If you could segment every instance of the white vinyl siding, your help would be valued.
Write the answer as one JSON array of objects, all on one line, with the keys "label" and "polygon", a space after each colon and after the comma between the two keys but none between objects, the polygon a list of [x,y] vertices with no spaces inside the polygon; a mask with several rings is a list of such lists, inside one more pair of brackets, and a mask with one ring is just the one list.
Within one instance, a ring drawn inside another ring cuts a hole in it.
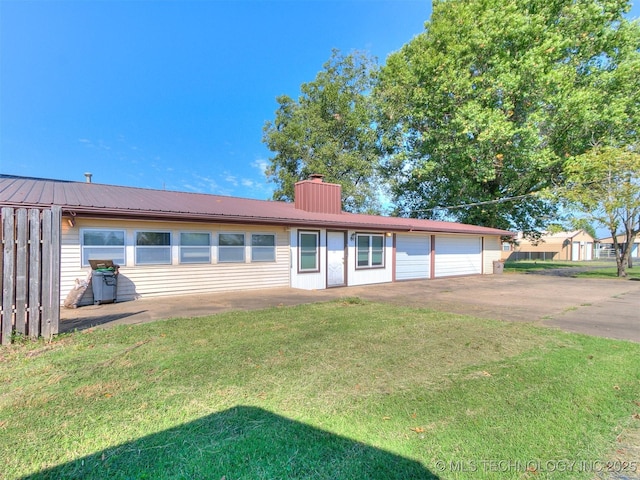
[{"label": "white vinyl siding", "polygon": [[435,244],[435,277],[478,274],[482,273],[482,241],[481,237],[475,236],[436,235]]},{"label": "white vinyl siding", "polygon": [[180,255],[179,253],[180,263],[211,263],[211,234],[207,232],[180,232]]},{"label": "white vinyl siding", "polygon": [[396,280],[423,279],[428,279],[430,276],[430,240],[429,236],[421,235],[402,235],[398,234],[396,238]]},{"label": "white vinyl siding", "polygon": [[[186,222],[178,224],[169,222],[83,219],[77,219],[74,229],[63,221],[61,269],[61,303],[73,287],[76,279],[85,279],[90,268],[81,266],[80,229],[91,228],[103,230],[125,230],[126,262],[122,262],[118,276],[117,301],[125,301],[140,298],[175,295],[225,292],[280,287],[288,287],[290,283],[290,262],[289,233],[282,227],[264,228],[247,225],[242,227],[246,235],[253,233],[267,234],[272,233],[275,237],[275,262],[237,263],[226,263],[218,264],[215,260],[217,249],[215,242],[212,248],[212,264],[180,264],[179,241],[172,245],[172,265],[136,265],[134,260],[135,236],[136,231],[160,231],[171,232],[173,238],[178,239],[181,232],[203,230],[203,224]],[[225,233],[239,227],[235,225],[221,224],[209,224],[211,239],[216,238],[219,232]],[[94,303],[90,286],[82,300],[82,305],[90,305]]]},{"label": "white vinyl siding", "polygon": [[483,251],[482,255],[483,263],[483,274],[493,274],[494,266],[493,267],[494,261],[500,261],[502,258],[502,251],[503,245],[499,236],[490,236],[484,237],[483,244]]},{"label": "white vinyl siding", "polygon": [[111,260],[116,264],[120,265],[125,264],[126,260],[125,241],[125,230],[91,229],[82,229],[80,234],[82,245],[82,266],[89,267],[89,260]]}]

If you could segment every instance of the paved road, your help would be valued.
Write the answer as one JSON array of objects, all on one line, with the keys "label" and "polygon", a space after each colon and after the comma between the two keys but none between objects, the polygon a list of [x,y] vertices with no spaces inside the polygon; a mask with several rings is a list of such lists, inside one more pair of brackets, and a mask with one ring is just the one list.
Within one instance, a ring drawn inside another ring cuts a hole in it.
[{"label": "paved road", "polygon": [[525,274],[504,274],[448,278],[310,291],[287,288],[141,299],[134,301],[62,310],[61,332],[87,328],[92,326],[141,323],[166,318],[200,316],[232,310],[250,310],[278,306],[317,302],[346,297],[359,297],[367,300],[419,307],[501,320],[531,322],[574,332],[640,342],[640,282],[628,280],[579,279],[556,276]]}]

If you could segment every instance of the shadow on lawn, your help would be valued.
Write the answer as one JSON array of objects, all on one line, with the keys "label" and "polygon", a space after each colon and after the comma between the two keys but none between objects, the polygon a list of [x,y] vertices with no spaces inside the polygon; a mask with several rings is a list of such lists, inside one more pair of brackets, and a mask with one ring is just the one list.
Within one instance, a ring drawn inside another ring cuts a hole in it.
[{"label": "shadow on lawn", "polygon": [[418,462],[286,418],[256,407],[238,406],[222,412],[204,417],[192,422],[95,453],[24,478],[28,479],[47,478],[142,478],[157,479],[161,478],[254,479],[320,478],[385,479],[439,479]]},{"label": "shadow on lawn", "polygon": [[85,330],[97,326],[109,323],[125,318],[144,313],[147,311],[145,310],[140,310],[140,311],[118,314],[106,314],[101,316],[85,317],[81,317],[73,319],[64,319],[59,322],[59,333],[64,333]]}]

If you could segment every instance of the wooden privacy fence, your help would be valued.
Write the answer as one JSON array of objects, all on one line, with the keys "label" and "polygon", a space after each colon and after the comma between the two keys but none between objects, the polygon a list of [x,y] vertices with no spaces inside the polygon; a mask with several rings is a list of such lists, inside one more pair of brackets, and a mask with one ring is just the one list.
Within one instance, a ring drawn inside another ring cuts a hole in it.
[{"label": "wooden privacy fence", "polygon": [[2,207],[1,212],[2,219],[1,234],[3,248],[0,269],[2,292],[0,310],[0,344],[5,345],[9,344],[17,333],[34,338],[41,336],[47,339],[58,333],[60,313],[60,260],[61,230],[61,208],[55,206],[50,209],[33,209]]}]

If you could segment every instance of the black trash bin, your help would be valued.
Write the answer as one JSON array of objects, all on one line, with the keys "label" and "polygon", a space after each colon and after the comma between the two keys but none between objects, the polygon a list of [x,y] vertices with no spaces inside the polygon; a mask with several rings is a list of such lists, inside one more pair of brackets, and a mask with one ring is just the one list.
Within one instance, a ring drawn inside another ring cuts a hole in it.
[{"label": "black trash bin", "polygon": [[112,303],[116,302],[117,290],[117,284],[118,266],[114,264],[112,260],[89,260],[92,270],[92,277],[91,281],[94,300],[94,304]]}]

